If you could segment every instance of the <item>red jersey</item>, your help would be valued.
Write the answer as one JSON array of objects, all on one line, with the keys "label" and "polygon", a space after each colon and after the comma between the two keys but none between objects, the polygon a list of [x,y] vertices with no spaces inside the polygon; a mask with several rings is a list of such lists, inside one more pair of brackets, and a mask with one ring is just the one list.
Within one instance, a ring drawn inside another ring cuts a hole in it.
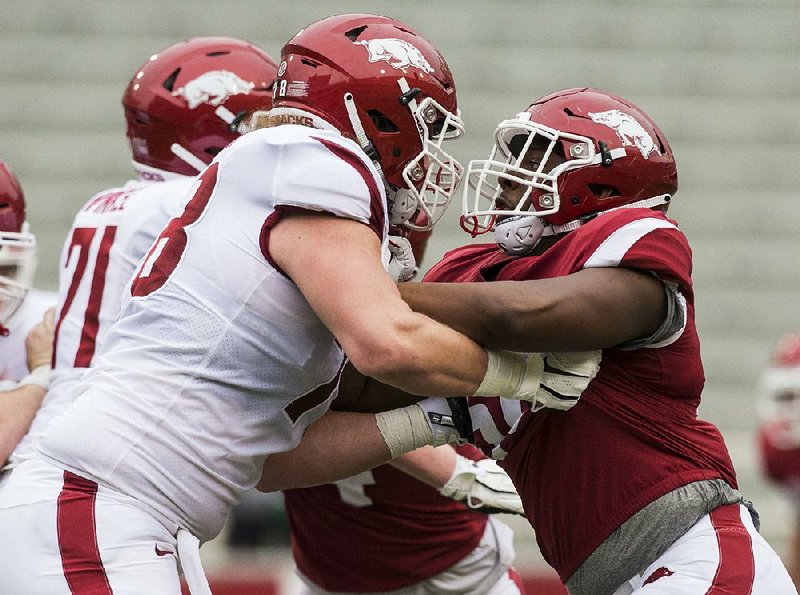
[{"label": "red jersey", "polygon": [[790,494],[796,506],[800,507],[800,444],[798,444],[796,432],[788,421],[778,420],[759,427],[758,438],[762,468],[765,475]]},{"label": "red jersey", "polygon": [[[484,533],[488,515],[468,509],[465,505],[440,495],[436,490],[387,464],[333,484],[284,491],[285,508],[292,533],[293,555],[300,573],[327,591],[381,592],[394,590],[423,581],[453,566],[477,547]],[[483,457],[469,446],[458,448],[459,453],[476,460]]]},{"label": "red jersey", "polygon": [[619,266],[654,273],[665,283],[674,285],[685,299],[685,327],[667,342],[638,349],[604,349],[599,372],[571,411],[544,410],[533,414],[528,403],[495,398],[469,398],[477,446],[500,462],[516,485],[544,557],[565,581],[612,532],[643,507],[679,487],[696,481],[721,478],[735,489],[735,474],[722,436],[714,426],[696,417],[704,380],[699,344],[694,322],[694,300],[691,278],[691,251],[684,235],[662,213],[646,209],[624,209],[602,214],[564,237],[539,256],[509,257],[494,245],[471,245],[452,251],[426,275],[426,281],[453,282],[476,282],[493,280],[531,280],[564,276],[586,268]]}]

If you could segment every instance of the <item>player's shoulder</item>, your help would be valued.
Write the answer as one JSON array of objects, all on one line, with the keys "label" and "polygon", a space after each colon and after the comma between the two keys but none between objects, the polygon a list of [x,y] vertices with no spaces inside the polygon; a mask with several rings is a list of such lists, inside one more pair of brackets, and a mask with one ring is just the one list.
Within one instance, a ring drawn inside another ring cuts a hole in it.
[{"label": "player's shoulder", "polygon": [[276,147],[283,151],[297,151],[303,148],[318,151],[323,155],[326,147],[336,146],[353,154],[355,158],[365,162],[369,161],[366,155],[355,142],[347,138],[337,131],[314,128],[293,124],[285,124],[279,126],[257,129],[238,138],[219,154],[222,159],[229,155],[244,151],[267,147]]},{"label": "player's shoulder", "polygon": [[581,266],[585,268],[620,266],[649,270],[659,275],[676,276],[687,282],[691,273],[692,255],[688,240],[678,227],[677,223],[666,216],[663,212],[642,208],[618,210],[602,214],[569,234],[566,243],[571,244],[575,253],[580,254]]},{"label": "player's shoulder", "polygon": [[584,240],[590,237],[594,237],[603,241],[615,235],[619,236],[626,235],[630,237],[643,237],[657,230],[663,230],[677,238],[686,239],[675,221],[671,219],[663,212],[647,208],[624,208],[602,213],[573,232]]},{"label": "player's shoulder", "polygon": [[154,216],[163,217],[177,210],[194,183],[194,178],[190,176],[179,176],[163,181],[131,181],[123,186],[106,190],[95,195],[87,201],[77,214],[72,227],[111,225],[135,229],[144,221]]},{"label": "player's shoulder", "polygon": [[220,153],[217,158],[221,164],[222,177],[232,184],[241,184],[241,177],[233,179],[244,164],[258,162],[261,166],[247,171],[259,171],[256,175],[269,176],[269,193],[274,206],[285,206],[326,212],[367,223],[381,235],[386,225],[386,200],[383,182],[375,166],[356,143],[336,132],[291,124],[285,124],[276,127],[256,130],[241,137]]}]

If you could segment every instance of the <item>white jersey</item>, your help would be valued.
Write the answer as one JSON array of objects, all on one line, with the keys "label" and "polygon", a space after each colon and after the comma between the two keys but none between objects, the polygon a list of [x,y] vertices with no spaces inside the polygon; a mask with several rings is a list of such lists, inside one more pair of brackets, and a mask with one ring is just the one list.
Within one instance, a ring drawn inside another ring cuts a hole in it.
[{"label": "white jersey", "polygon": [[30,454],[36,437],[46,428],[50,421],[72,403],[74,387],[104,341],[108,330],[118,317],[126,286],[155,239],[171,218],[179,214],[193,183],[193,177],[171,175],[172,179],[163,182],[131,181],[121,187],[113,188],[97,194],[87,201],[76,216],[61,252],[58,303],[54,342],[55,365],[49,389],[27,434],[18,445],[9,461],[9,466],[15,466]]},{"label": "white jersey", "polygon": [[47,309],[56,305],[56,293],[32,289],[28,293],[20,308],[7,325],[9,330],[8,336],[0,336],[0,390],[9,390],[15,387],[17,382],[26,376],[29,372],[27,365],[27,354],[25,346],[25,340],[30,330],[42,320]]},{"label": "white jersey", "polygon": [[268,250],[269,231],[286,208],[322,211],[364,223],[374,229],[382,243],[384,265],[388,264],[386,199],[378,172],[355,143],[333,132],[286,125],[245,134],[220,153],[196,181],[195,192],[180,217],[172,220],[155,243],[132,282],[131,298],[108,335],[102,351],[77,386],[77,402],[51,424],[38,443],[39,454],[53,463],[139,500],[164,523],[177,523],[205,541],[219,534],[231,507],[258,481],[265,456],[295,448],[307,426],[325,413],[336,394],[344,354],[330,331],[318,318],[294,283],[271,263]]}]

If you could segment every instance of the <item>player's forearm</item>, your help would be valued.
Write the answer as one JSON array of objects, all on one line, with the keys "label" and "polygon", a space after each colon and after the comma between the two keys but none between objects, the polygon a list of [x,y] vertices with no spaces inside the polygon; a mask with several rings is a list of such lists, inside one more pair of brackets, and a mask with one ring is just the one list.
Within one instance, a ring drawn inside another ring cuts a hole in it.
[{"label": "player's forearm", "polygon": [[259,491],[268,492],[292,488],[308,487],[333,482],[365,471],[390,460],[390,452],[378,428],[373,414],[330,411],[307,429],[299,446],[290,451],[271,455],[265,460],[262,470],[262,476],[256,487]]},{"label": "player's forearm", "polygon": [[391,460],[391,465],[418,480],[432,487],[439,489],[445,485],[452,475],[456,465],[457,454],[453,448],[448,445],[435,448],[430,446],[423,447]]},{"label": "player's forearm", "polygon": [[[493,291],[488,291],[480,283],[426,283],[408,282],[399,284],[398,288],[403,299],[414,311],[424,314],[464,334],[485,347],[493,334],[489,321],[498,318],[494,313],[493,303],[488,299]],[[486,314],[484,316],[476,315],[478,313]]]},{"label": "player's forearm", "polygon": [[392,312],[385,317],[386,327],[381,333],[367,332],[360,334],[360,341],[351,341],[344,346],[348,356],[358,370],[365,375],[414,395],[429,396],[460,396],[473,394],[480,384],[486,372],[488,357],[486,351],[471,339],[447,326],[434,321],[429,317],[412,312],[398,300],[404,311]]},{"label": "player's forearm", "polygon": [[31,384],[0,394],[0,466],[4,465],[28,430],[47,390],[39,386]]}]

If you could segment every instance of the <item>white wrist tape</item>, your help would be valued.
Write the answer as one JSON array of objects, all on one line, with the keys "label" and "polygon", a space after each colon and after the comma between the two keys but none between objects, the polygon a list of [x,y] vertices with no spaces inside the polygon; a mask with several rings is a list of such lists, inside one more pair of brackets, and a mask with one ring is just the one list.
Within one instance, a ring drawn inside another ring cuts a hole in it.
[{"label": "white wrist tape", "polygon": [[416,404],[375,414],[378,428],[393,458],[412,451],[431,443],[433,439],[433,434],[425,413],[421,407]]},{"label": "white wrist tape", "polygon": [[36,368],[32,371],[18,383],[19,386],[30,385],[37,385],[47,390],[49,387],[52,369],[49,363],[45,365],[42,365]]},{"label": "white wrist tape", "polygon": [[496,350],[488,350],[488,364],[486,373],[474,396],[500,396],[508,398],[532,400],[538,392],[544,370],[544,362],[539,354],[522,353]]}]

